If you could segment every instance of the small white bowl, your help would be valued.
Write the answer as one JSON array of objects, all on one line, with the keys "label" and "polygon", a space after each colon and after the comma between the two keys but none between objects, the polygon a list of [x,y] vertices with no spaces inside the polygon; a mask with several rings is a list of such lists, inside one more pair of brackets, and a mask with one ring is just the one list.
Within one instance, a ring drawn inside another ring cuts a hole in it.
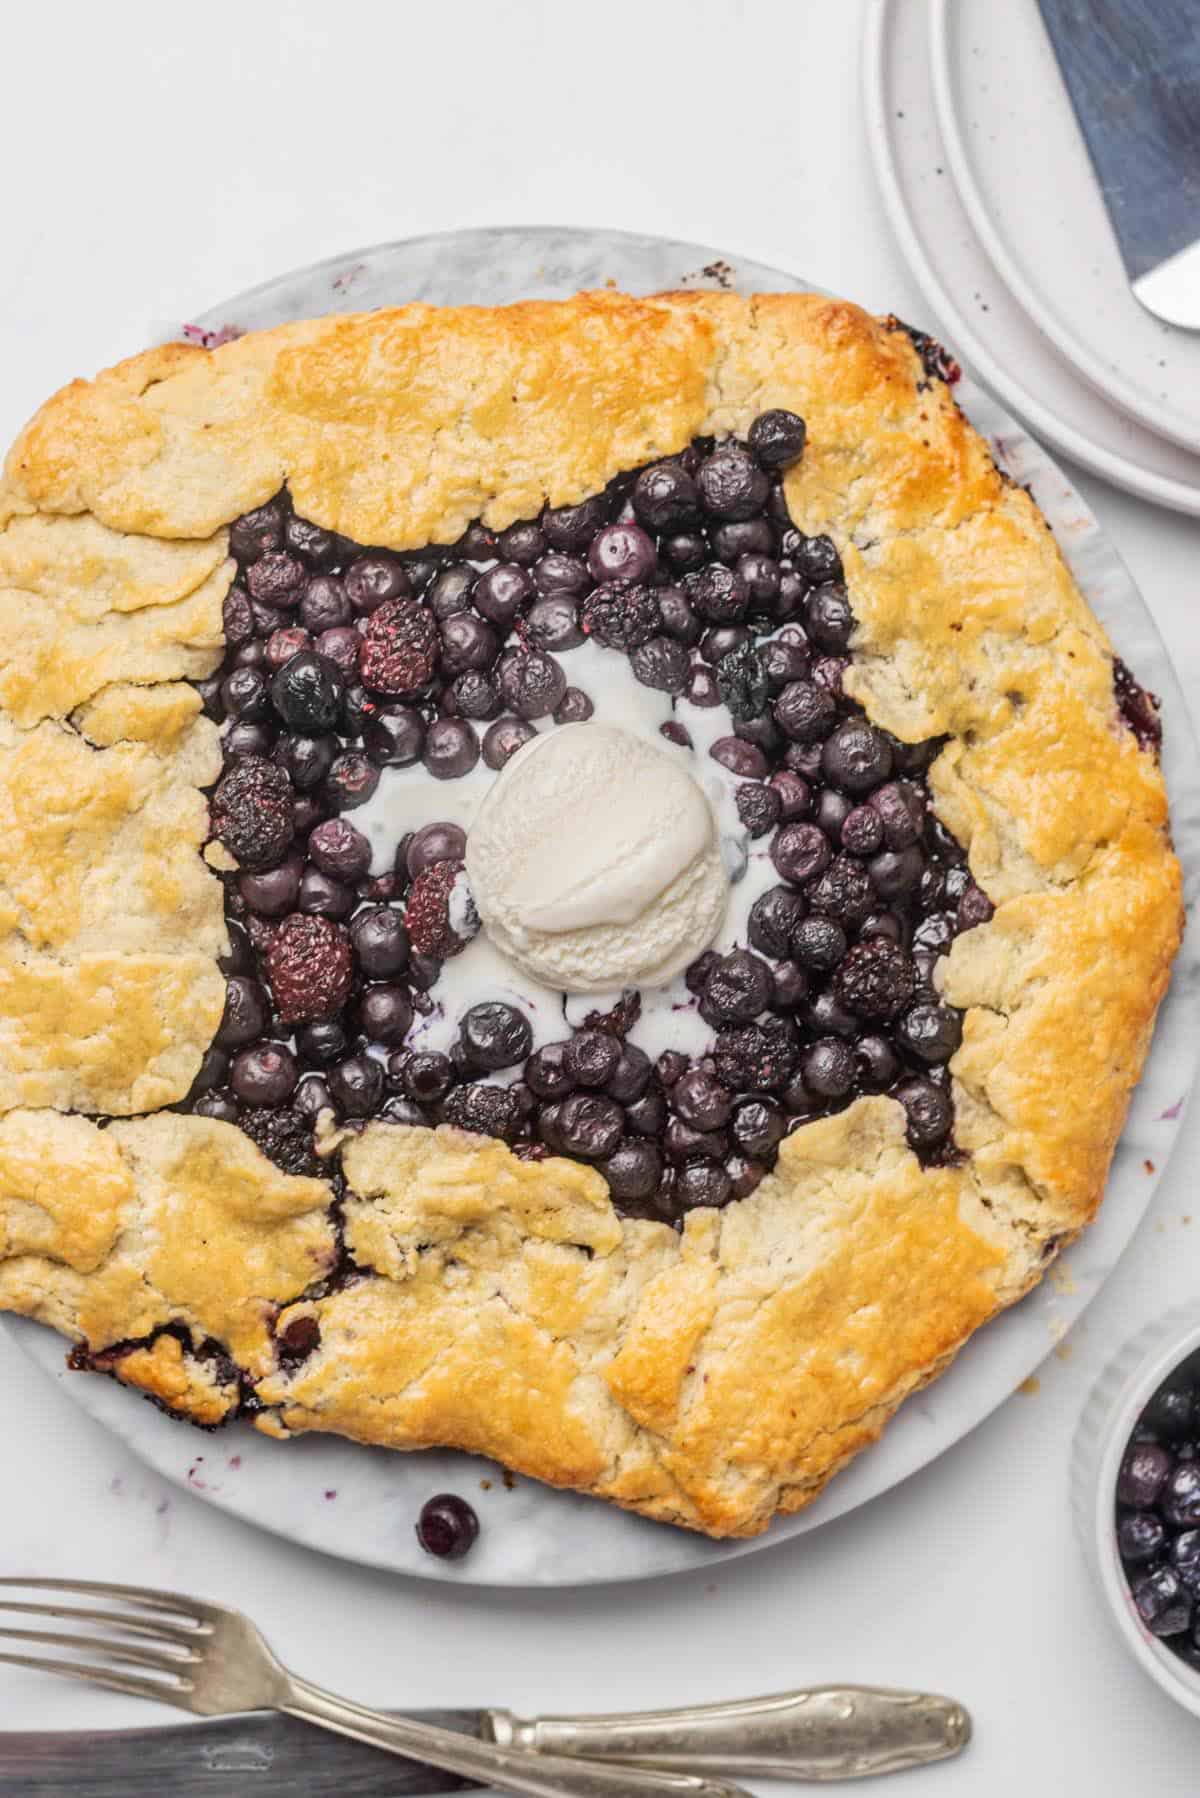
[{"label": "small white bowl", "polygon": [[1200,1348],[1200,1301],[1192,1301],[1172,1311],[1129,1341],[1108,1365],[1091,1392],[1075,1435],[1071,1484],[1072,1509],[1079,1539],[1120,1633],[1140,1664],[1159,1686],[1194,1715],[1200,1716],[1200,1671],[1192,1668],[1146,1628],[1137,1612],[1119,1556],[1116,1533],[1116,1483],[1121,1459],[1143,1408],[1168,1375]]}]

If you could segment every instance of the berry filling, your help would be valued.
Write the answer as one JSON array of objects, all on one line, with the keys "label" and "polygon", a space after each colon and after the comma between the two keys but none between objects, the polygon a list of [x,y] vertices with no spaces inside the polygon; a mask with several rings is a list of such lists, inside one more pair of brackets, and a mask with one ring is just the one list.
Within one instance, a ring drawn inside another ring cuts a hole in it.
[{"label": "berry filling", "polygon": [[[866,1094],[890,1093],[904,1108],[910,1145],[927,1162],[955,1157],[949,1062],[961,1040],[962,1015],[939,997],[936,967],[956,936],[992,916],[959,845],[934,814],[925,775],[940,743],[905,744],[872,723],[843,689],[855,619],[835,543],[797,531],[788,514],[781,473],[804,452],[804,421],[777,408],[756,418],[745,441],[699,439],[679,455],[614,479],[604,492],[494,533],[476,522],[456,544],[397,554],[352,543],[296,516],[285,491],[231,527],[239,574],[225,602],[226,659],[200,689],[207,714],[223,726],[224,772],[211,797],[212,832],[241,864],[223,879],[231,942],[225,1015],[186,1108],[237,1123],[282,1167],[309,1172],[315,1117],[456,1125],[501,1137],[526,1159],[564,1153],[599,1167],[621,1212],[677,1223],[692,1206],[721,1205],[754,1191],[789,1132]],[[466,879],[463,793],[478,794],[536,733],[606,715],[606,671],[619,666],[628,690],[658,708],[654,739],[720,787],[732,933],[696,959],[668,997],[629,990],[606,1003],[538,990],[535,1002],[485,942],[484,984],[466,987],[455,971],[476,965],[481,926]],[[378,820],[390,782],[424,794],[426,823],[403,831],[380,862]],[[1157,742],[1154,705],[1119,664],[1115,684],[1121,711],[1144,746]],[[660,1029],[665,1005],[680,1032]]]}]

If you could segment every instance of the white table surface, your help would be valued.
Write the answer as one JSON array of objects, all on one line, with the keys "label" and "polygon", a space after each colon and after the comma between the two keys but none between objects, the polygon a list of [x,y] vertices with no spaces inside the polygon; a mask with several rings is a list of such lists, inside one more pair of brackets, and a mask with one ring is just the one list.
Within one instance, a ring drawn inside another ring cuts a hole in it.
[{"label": "white table surface", "polygon": [[[7,15],[0,157],[6,170],[0,308],[6,351],[0,429],[5,441],[52,388],[140,348],[150,322],[184,317],[282,269],[375,241],[454,226],[508,222],[605,224],[692,238],[791,267],[874,308],[933,323],[887,232],[859,123],[858,5],[845,0],[608,0],[604,6],[483,0],[435,4],[152,5],[22,8]],[[895,1782],[911,1798],[1076,1793],[1195,1798],[1200,1728],[1131,1667],[1087,1582],[1065,1503],[1069,1440],[1087,1388],[1106,1355],[1156,1311],[1195,1293],[1200,1275],[1200,1113],[1194,1112],[1150,1214],[1105,1293],[1039,1372],[1037,1392],[1018,1393],[958,1448],[881,1501],[824,1530],[715,1571],[641,1586],[531,1596],[394,1580],[295,1550],[157,1481],[0,1340],[0,1569],[172,1585],[245,1606],[297,1669],[369,1701],[420,1704],[490,1702],[545,1709],[656,1706],[839,1679],[933,1687],[958,1695],[976,1714],[977,1738],[964,1759]],[[1133,569],[1170,645],[1193,707],[1200,698],[1200,527],[1080,476],[1078,481]],[[148,1708],[0,1668],[0,1727],[26,1728],[149,1722]]]}]

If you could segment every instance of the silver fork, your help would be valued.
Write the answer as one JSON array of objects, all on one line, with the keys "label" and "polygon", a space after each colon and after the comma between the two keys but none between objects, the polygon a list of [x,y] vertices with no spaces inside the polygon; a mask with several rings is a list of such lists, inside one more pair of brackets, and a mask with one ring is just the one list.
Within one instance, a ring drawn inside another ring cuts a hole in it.
[{"label": "silver fork", "polygon": [[274,1655],[255,1626],[240,1612],[168,1592],[121,1585],[64,1580],[2,1578],[0,1586],[108,1600],[126,1608],[113,1610],[14,1600],[0,1600],[0,1611],[52,1618],[97,1627],[102,1633],[74,1634],[63,1631],[0,1627],[0,1637],[105,1657],[103,1662],[59,1659],[22,1653],[0,1653],[0,1662],[54,1673],[125,1694],[148,1698],[208,1717],[272,1708],[349,1737],[527,1798],[749,1798],[742,1788],[726,1781],[503,1747],[357,1705],[290,1673]]}]

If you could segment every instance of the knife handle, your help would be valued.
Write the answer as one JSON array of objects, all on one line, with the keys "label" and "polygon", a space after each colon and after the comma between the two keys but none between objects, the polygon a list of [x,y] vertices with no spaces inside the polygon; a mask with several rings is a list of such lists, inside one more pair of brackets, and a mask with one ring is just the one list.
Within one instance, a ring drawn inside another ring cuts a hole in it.
[{"label": "knife handle", "polygon": [[971,1735],[971,1720],[963,1705],[934,1694],[851,1685],[794,1691],[761,1698],[657,1712],[522,1719],[503,1709],[483,1713],[496,1744],[591,1758],[618,1759],[663,1770],[831,1781],[881,1774],[950,1757],[963,1749]]}]

